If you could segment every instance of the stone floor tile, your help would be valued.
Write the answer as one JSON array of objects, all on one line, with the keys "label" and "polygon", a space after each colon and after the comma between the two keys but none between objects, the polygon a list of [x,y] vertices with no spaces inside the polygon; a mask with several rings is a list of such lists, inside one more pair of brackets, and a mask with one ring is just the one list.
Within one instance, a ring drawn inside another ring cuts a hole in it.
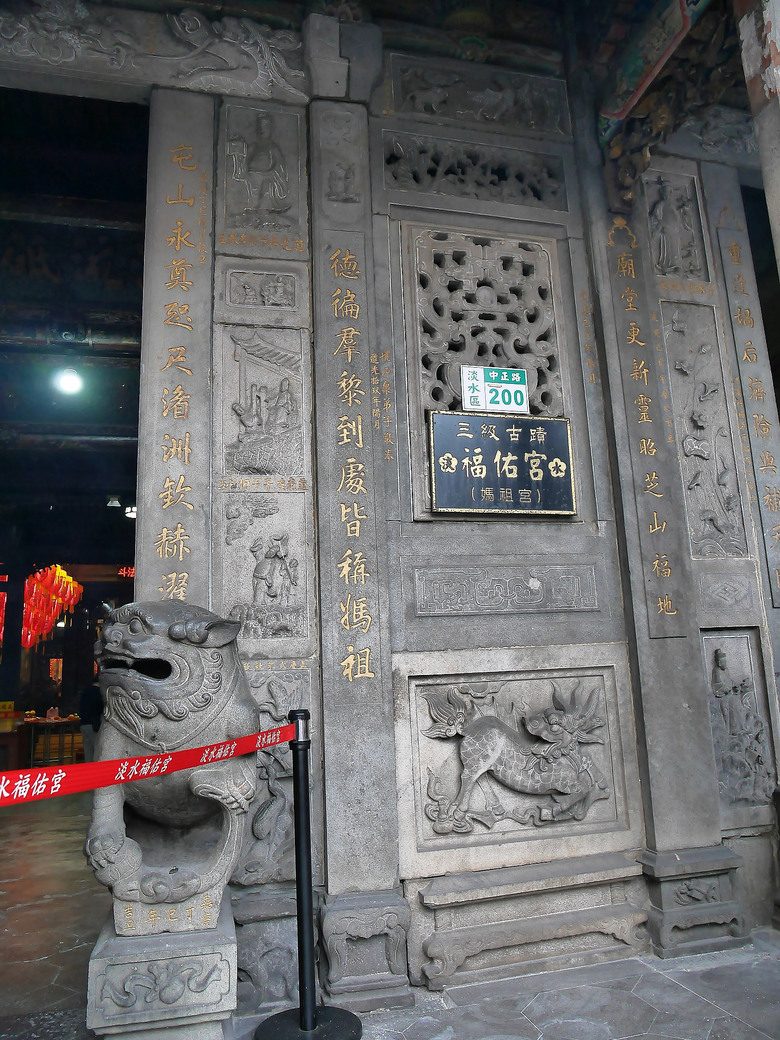
[{"label": "stone floor tile", "polygon": [[703,1017],[708,1016],[713,1019],[720,1017],[720,1012],[710,1001],[691,992],[689,987],[666,975],[657,972],[643,976],[637,981],[633,989],[634,994],[640,997],[658,1011],[668,1013],[685,1010],[691,1010]]},{"label": "stone floor tile", "polygon": [[672,972],[668,975],[690,991],[710,1001],[729,1015],[765,1033],[774,1040],[780,1040],[780,969],[776,959],[754,957],[752,961],[741,964],[737,967],[730,963],[723,964],[700,971]]},{"label": "stone floor tile", "polygon": [[672,1011],[659,1010],[651,1028],[654,1033],[668,1038],[672,1037],[676,1040],[708,1040],[714,1023],[719,1017],[722,1012],[711,1004],[706,1011],[699,1006],[692,1008],[685,1006],[684,1002],[680,1002]]},{"label": "stone floor tile", "polygon": [[60,1011],[20,1016],[0,1017],[0,1040],[94,1040],[95,1034],[88,1030],[85,1023],[85,1011]]},{"label": "stone floor tile", "polygon": [[534,994],[553,989],[566,988],[583,985],[605,983],[643,974],[653,970],[636,957],[561,970],[553,972],[532,974],[510,979],[448,987],[446,991],[454,1003],[459,1005],[468,1004],[486,999],[498,999],[520,993]]},{"label": "stone floor tile", "polygon": [[731,1017],[716,1020],[709,1035],[708,1040],[767,1040],[769,1035]]},{"label": "stone floor tile", "polygon": [[[649,1031],[657,1016],[657,1011],[638,996],[619,990],[612,991],[594,986],[581,986],[542,993],[536,996],[524,1010],[525,1016],[541,1030],[545,1040],[602,1040],[617,1040],[640,1035]],[[584,1031],[581,1038],[571,1032],[576,1027]]]},{"label": "stone floor tile", "polygon": [[459,1007],[424,1016],[404,1030],[404,1040],[539,1040],[540,1032],[530,1021],[517,1011],[516,1001],[485,1002],[465,1007]]}]

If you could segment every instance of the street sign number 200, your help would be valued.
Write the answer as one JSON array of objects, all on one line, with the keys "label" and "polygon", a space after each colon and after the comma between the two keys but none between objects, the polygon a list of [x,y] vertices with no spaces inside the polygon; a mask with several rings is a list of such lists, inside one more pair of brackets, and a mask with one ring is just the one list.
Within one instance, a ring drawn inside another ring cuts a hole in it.
[{"label": "street sign number 200", "polygon": [[522,408],[525,403],[525,393],[523,389],[519,387],[511,388],[506,386],[486,385],[487,397],[487,402],[490,407],[503,405],[509,407],[513,406],[517,408]]}]

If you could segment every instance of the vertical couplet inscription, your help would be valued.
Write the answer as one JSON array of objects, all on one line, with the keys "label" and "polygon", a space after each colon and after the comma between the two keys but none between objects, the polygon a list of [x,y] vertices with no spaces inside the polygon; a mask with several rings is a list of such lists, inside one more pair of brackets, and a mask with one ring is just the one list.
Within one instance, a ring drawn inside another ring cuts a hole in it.
[{"label": "vertical couplet inscription", "polygon": [[637,239],[624,217],[615,217],[607,239],[616,310],[619,354],[629,434],[629,449],[636,491],[642,575],[646,592],[649,634],[651,638],[685,636],[686,615],[682,557],[675,528],[679,521],[672,481],[676,468],[674,453],[675,438],[658,313],[650,313],[641,297],[644,287]]},{"label": "vertical couplet inscription", "polygon": [[[371,485],[372,467],[367,449],[372,444],[366,414],[370,403],[374,420],[381,419],[379,374],[373,375],[380,362],[369,350],[366,315],[364,257],[354,235],[346,235],[332,246],[328,245],[329,293],[332,316],[329,352],[334,361],[336,403],[335,416],[335,529],[335,582],[340,632],[338,662],[343,678],[352,683],[375,678],[377,673],[376,652],[372,628],[376,606],[377,579],[373,548],[373,489]],[[370,361],[370,382],[365,377],[366,370],[365,357]]]},{"label": "vertical couplet inscription", "polygon": [[210,316],[212,281],[212,201],[211,100],[199,97],[173,97],[163,91],[156,97],[150,146],[151,168],[145,280],[142,403],[151,451],[142,461],[137,597],[202,602],[208,598],[208,540],[207,536],[208,458],[207,389],[210,377]]},{"label": "vertical couplet inscription", "polygon": [[[778,418],[752,265],[749,241],[745,232],[726,228],[718,228],[718,238],[726,281],[732,328],[736,345],[739,375],[733,378],[741,445],[748,472],[748,486],[752,503],[758,498],[771,590],[773,607],[780,607],[780,485],[777,472],[780,461],[780,444],[778,440]],[[751,461],[755,482],[751,478]]]}]

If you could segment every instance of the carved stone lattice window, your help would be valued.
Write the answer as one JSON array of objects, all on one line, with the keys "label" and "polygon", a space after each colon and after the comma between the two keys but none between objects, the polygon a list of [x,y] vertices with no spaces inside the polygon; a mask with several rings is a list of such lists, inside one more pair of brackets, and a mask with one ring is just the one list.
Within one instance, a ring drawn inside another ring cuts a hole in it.
[{"label": "carved stone lattice window", "polygon": [[551,258],[548,249],[538,242],[448,231],[421,230],[414,236],[414,272],[415,314],[418,324],[417,347],[422,410],[457,410],[461,408],[460,368],[464,365],[526,369],[531,415],[560,416],[563,410],[561,380],[551,278]]}]

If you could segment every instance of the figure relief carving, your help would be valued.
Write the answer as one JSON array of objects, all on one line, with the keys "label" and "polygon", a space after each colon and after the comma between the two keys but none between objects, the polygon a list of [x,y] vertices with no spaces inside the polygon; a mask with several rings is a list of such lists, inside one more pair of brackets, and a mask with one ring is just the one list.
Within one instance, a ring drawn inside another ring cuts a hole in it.
[{"label": "figure relief carving", "polygon": [[567,102],[563,82],[493,70],[487,76],[475,68],[470,71],[468,81],[456,73],[444,70],[436,71],[420,66],[407,66],[400,71],[397,110],[458,121],[469,121],[492,125],[503,132],[531,130],[560,136],[567,133]]},{"label": "figure relief carving", "polygon": [[[233,132],[228,135],[227,152],[232,161],[231,178],[243,191],[239,193],[228,192],[227,220],[234,226],[280,230],[291,227],[290,221],[282,215],[291,209],[292,202],[289,196],[289,179],[287,165],[281,149],[273,138],[273,120],[267,112],[257,114],[254,136]],[[229,201],[243,198],[243,208]]]},{"label": "figure relief carving", "polygon": [[[551,706],[534,712],[524,703],[507,702],[506,690],[500,687],[491,691],[465,684],[442,691],[439,687],[421,691],[434,724],[421,732],[430,739],[459,739],[460,778],[458,792],[451,798],[444,779],[429,767],[425,813],[436,834],[471,834],[476,823],[489,830],[501,819],[540,826],[584,818],[593,803],[611,797],[610,786],[582,745],[605,743],[596,732],[607,724],[597,713],[602,690],[599,678],[587,694],[583,694],[584,679],[577,680],[567,694],[558,681],[549,681]],[[528,796],[508,810],[503,804],[495,783],[505,790]],[[471,805],[476,787],[480,790],[485,807],[479,809]],[[538,796],[550,796],[537,802]]]},{"label": "figure relief carving", "polygon": [[[692,553],[696,557],[742,557],[748,554],[736,473],[736,464],[724,391],[722,370],[715,339],[711,309],[692,305],[665,305],[663,311],[667,351],[671,362],[671,382],[677,428],[682,450],[682,468]],[[712,342],[702,342],[700,336],[713,334]],[[670,321],[667,312],[673,307]]]},{"label": "figure relief carving", "polygon": [[567,210],[563,163],[557,156],[542,156],[514,150],[435,139],[398,133],[385,135],[385,188],[438,194],[506,204],[549,208],[555,210]]},{"label": "figure relief carving", "polygon": [[[30,4],[23,15],[11,10],[0,10],[0,52],[56,66],[65,65],[87,71],[102,67],[120,71],[128,80],[226,94],[305,101],[307,96],[300,38],[292,32],[275,30],[246,18],[225,17],[211,22],[194,9],[186,8],[177,14],[144,16],[154,25],[139,23],[136,13],[115,8],[109,13],[76,0],[44,0]],[[148,53],[147,36],[154,30],[158,52]]]},{"label": "figure relief carving", "polygon": [[[251,822],[250,829],[232,880],[241,885],[257,885],[294,879],[294,833],[292,779],[292,759],[288,744],[258,752],[258,791],[250,809]],[[250,687],[263,727],[269,728],[284,723],[290,710],[310,702],[308,679],[287,672],[271,676],[264,673],[250,673]]]},{"label": "figure relief carving", "polygon": [[437,230],[418,230],[415,237],[415,293],[419,357],[416,365],[424,409],[457,410],[462,406],[460,371],[462,365],[525,369],[531,415],[561,416],[563,404],[558,342],[553,301],[551,257],[543,244]]},{"label": "figure relief carving", "polygon": [[682,906],[693,905],[698,903],[717,902],[720,896],[719,884],[717,878],[708,878],[704,877],[685,880],[675,887],[674,892],[675,901]]},{"label": "figure relief carving", "polygon": [[326,186],[326,197],[329,202],[352,204],[361,203],[362,195],[357,186],[357,151],[360,141],[360,129],[354,114],[347,112],[328,112],[323,116],[321,126],[321,139],[324,153],[323,160],[327,169]]},{"label": "figure relief carving", "polygon": [[647,199],[649,224],[655,270],[658,275],[678,274],[691,277],[707,278],[703,236],[693,180],[686,177],[683,182],[667,177],[658,176],[655,180],[646,180],[645,184]]},{"label": "figure relief carving", "polygon": [[683,124],[680,131],[687,131],[698,141],[702,149],[706,152],[730,153],[740,155],[750,155],[758,152],[758,146],[753,127],[752,117],[746,112],[718,106],[706,110],[704,115],[691,118]]},{"label": "figure relief carving", "polygon": [[721,800],[727,806],[763,805],[771,802],[775,786],[775,777],[766,726],[758,711],[752,674],[745,674],[736,679],[730,672],[725,647],[718,647],[713,651],[710,691],[710,716]]},{"label": "figure relief carving", "polygon": [[[108,787],[96,790],[85,854],[99,881],[112,889],[116,927],[119,935],[215,928],[222,891],[235,865],[243,840],[245,816],[256,787],[254,762],[235,757],[171,774]],[[240,626],[199,607],[170,601],[162,603],[134,603],[109,613],[95,648],[105,712],[97,743],[98,758],[111,761],[217,743],[257,732],[257,713],[249,693],[235,642]]]},{"label": "figure relief carving", "polygon": [[291,275],[275,274],[259,272],[234,270],[230,272],[228,287],[228,302],[235,306],[291,308],[295,306],[295,278]]},{"label": "figure relief carving", "polygon": [[302,386],[300,348],[289,348],[280,340],[273,344],[248,328],[230,335],[234,348],[234,359],[239,365],[239,399],[232,403],[232,410],[237,420],[238,430],[237,440],[225,446],[226,468],[241,473],[284,473],[301,477],[304,465],[302,420],[301,416]]},{"label": "figure relief carving", "polygon": [[289,534],[271,529],[272,533],[261,533],[252,542],[248,549],[254,560],[251,581],[251,602],[237,602],[229,612],[231,619],[239,622],[243,639],[248,640],[288,638],[305,634],[307,627],[304,603],[305,583],[299,583],[300,559],[290,551]]}]

